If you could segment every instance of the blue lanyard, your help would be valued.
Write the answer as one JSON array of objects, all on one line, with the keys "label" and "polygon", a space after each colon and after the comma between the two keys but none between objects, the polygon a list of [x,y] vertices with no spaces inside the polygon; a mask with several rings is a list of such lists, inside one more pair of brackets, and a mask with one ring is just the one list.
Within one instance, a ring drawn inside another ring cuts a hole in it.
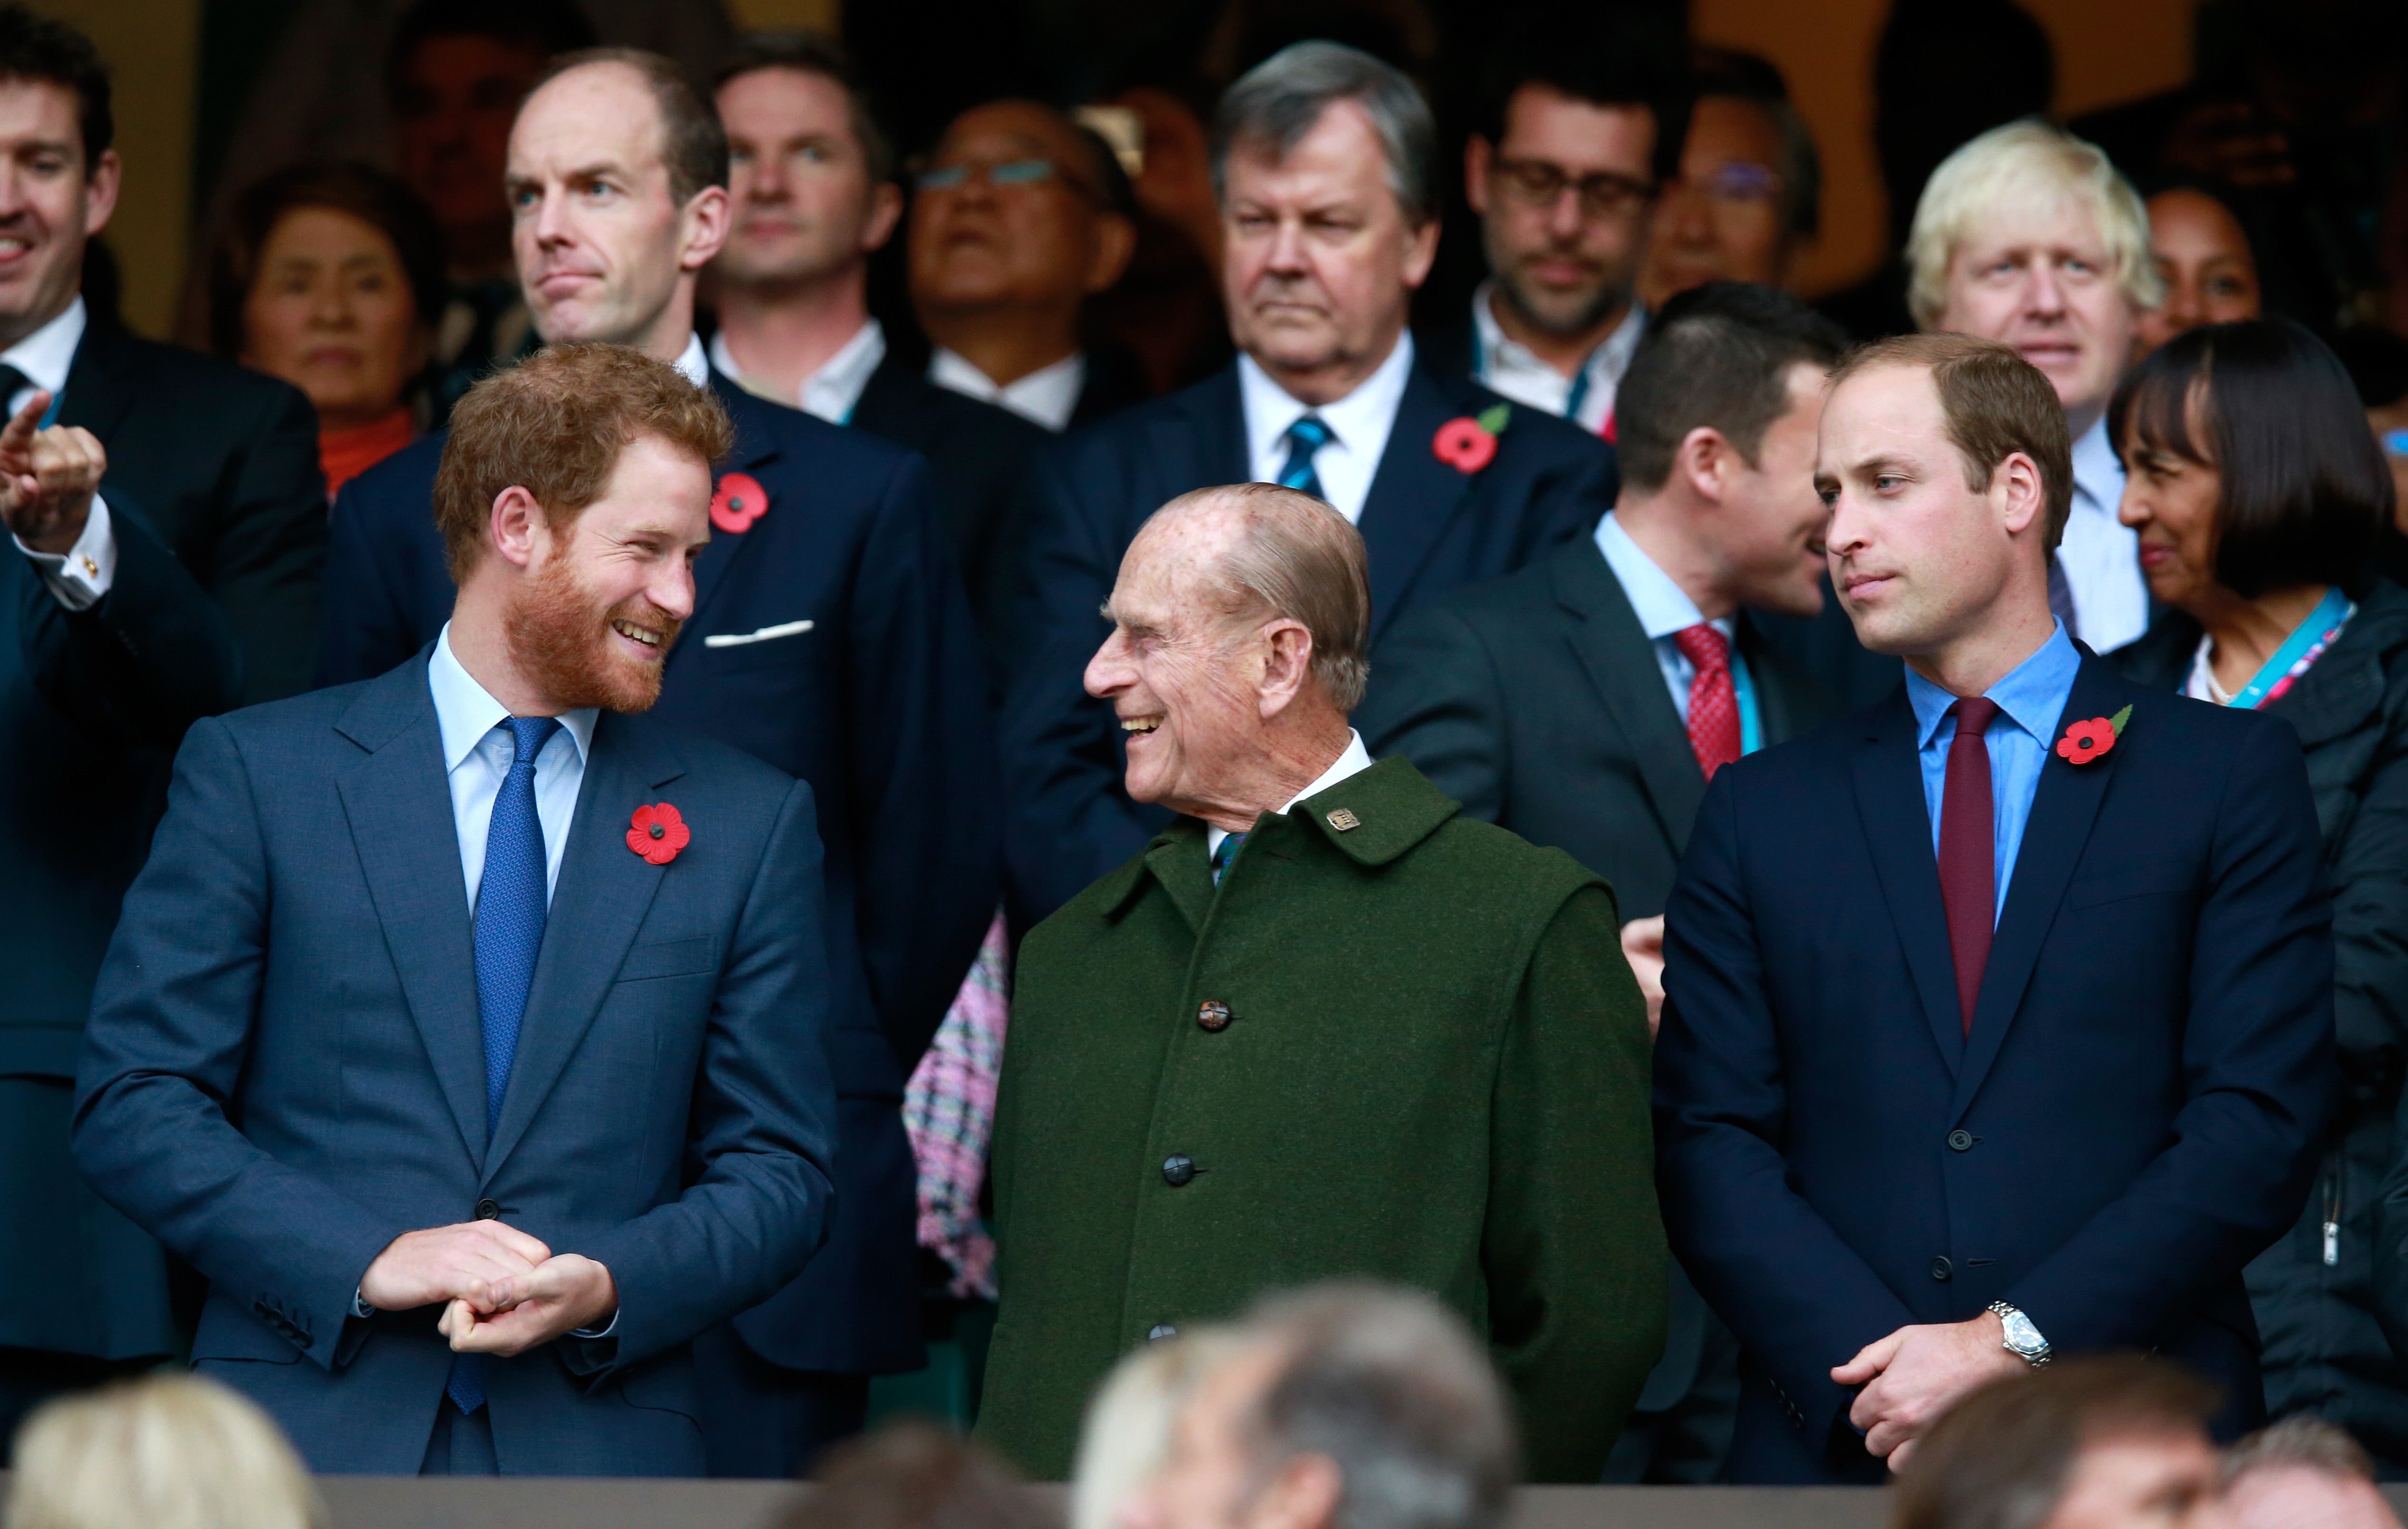
[{"label": "blue lanyard", "polygon": [[1752,677],[1734,642],[1729,661],[1735,699],[1741,721],[1742,755],[1755,753],[1763,747],[1760,719]]},{"label": "blue lanyard", "polygon": [[2252,710],[2264,702],[2268,693],[2288,676],[2294,666],[2354,612],[2354,606],[2337,586],[2330,588],[2316,608],[2290,635],[2243,690],[2235,694],[2229,705]]}]

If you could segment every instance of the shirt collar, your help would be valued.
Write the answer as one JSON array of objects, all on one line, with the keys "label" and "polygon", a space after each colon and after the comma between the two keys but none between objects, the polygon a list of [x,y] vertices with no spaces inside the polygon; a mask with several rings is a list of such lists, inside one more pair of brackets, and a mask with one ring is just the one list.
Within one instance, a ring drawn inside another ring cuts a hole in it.
[{"label": "shirt collar", "polygon": [[708,388],[710,377],[710,361],[704,346],[698,336],[690,332],[686,347],[674,364],[677,369],[696,388]]},{"label": "shirt collar", "polygon": [[[475,679],[456,659],[449,643],[450,622],[445,622],[428,666],[428,679],[438,722],[447,777],[456,771],[493,729],[511,714]],[[582,760],[588,758],[597,710],[587,707],[564,712],[557,717]]]},{"label": "shirt collar", "polygon": [[[1332,765],[1281,807],[1280,811],[1283,816],[1300,803],[1370,767],[1372,761],[1358,732],[1349,727],[1349,744]],[[1205,844],[1208,855],[1216,852],[1228,832],[1216,826],[1208,826]]]},{"label": "shirt collar", "polygon": [[[1508,367],[1555,369],[1527,348],[1505,334],[1493,310],[1494,278],[1482,281],[1472,298],[1472,317],[1477,342],[1484,361],[1484,374]],[[1627,367],[1645,327],[1644,307],[1634,296],[1622,322],[1592,350],[1581,368],[1592,374],[1593,380],[1618,381]]]},{"label": "shirt collar", "polygon": [[1067,428],[1075,410],[1086,379],[1086,357],[1081,350],[1006,384],[998,385],[981,369],[955,351],[939,346],[932,353],[928,377],[932,382],[978,400],[994,403],[1056,433]]},{"label": "shirt collar", "polygon": [[887,347],[880,322],[871,316],[839,350],[801,380],[793,398],[777,397],[747,379],[737,364],[723,329],[712,336],[708,349],[709,364],[746,391],[839,424],[846,422],[871,376],[886,356]]},{"label": "shirt collar", "polygon": [[2103,415],[2073,443],[2071,450],[2072,478],[2077,499],[2087,498],[2095,508],[2101,509],[2112,517],[2117,513],[2126,478],[2124,466],[2108,437],[2107,420]]},{"label": "shirt collar", "polygon": [[1243,407],[1249,437],[1250,460],[1259,461],[1273,450],[1295,422],[1308,413],[1315,414],[1330,428],[1334,443],[1344,449],[1358,449],[1366,440],[1384,436],[1383,424],[1393,420],[1410,378],[1414,349],[1411,331],[1403,331],[1390,353],[1366,379],[1341,399],[1318,407],[1302,403],[1280,386],[1250,354],[1240,352],[1238,363]]},{"label": "shirt collar", "polygon": [[[2080,664],[2080,655],[2059,620],[2049,637],[2039,649],[1985,693],[2013,722],[2044,746],[2054,737],[2058,721],[2068,702]],[[1906,686],[1916,719],[1918,750],[1929,748],[1942,718],[1957,697],[1909,668],[1906,672]]]},{"label": "shirt collar", "polygon": [[[1620,524],[1612,511],[1599,521],[1594,537],[1650,640],[1659,639],[1706,621],[1683,589],[1646,553]],[[1728,636],[1731,622],[1727,619],[1713,624]]]},{"label": "shirt collar", "polygon": [[0,354],[0,362],[16,367],[33,387],[50,392],[54,397],[64,390],[78,347],[87,326],[87,310],[83,300],[79,294],[63,312]]}]

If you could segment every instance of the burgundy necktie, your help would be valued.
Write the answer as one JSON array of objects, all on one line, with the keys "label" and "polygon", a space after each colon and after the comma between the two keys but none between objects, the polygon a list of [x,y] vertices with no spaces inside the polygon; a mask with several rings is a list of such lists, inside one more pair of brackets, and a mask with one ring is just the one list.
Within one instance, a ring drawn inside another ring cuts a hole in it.
[{"label": "burgundy necktie", "polygon": [[1957,730],[1948,749],[1938,853],[1938,868],[1965,1035],[1970,1036],[1978,993],[1993,938],[1996,903],[1995,827],[1991,764],[1984,733],[2000,707],[1985,697],[1961,698],[1948,709],[1957,720]]},{"label": "burgundy necktie", "polygon": [[1710,780],[1720,766],[1737,761],[1742,755],[1742,730],[1729,659],[1729,640],[1711,623],[1701,622],[1672,633],[1675,644],[1693,667],[1686,725],[1692,748],[1706,778]]}]

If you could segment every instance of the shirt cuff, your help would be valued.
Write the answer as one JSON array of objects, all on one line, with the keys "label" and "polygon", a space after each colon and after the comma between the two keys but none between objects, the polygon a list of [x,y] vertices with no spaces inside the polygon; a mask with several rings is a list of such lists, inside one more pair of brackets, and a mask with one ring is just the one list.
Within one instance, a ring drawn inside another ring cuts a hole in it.
[{"label": "shirt cuff", "polygon": [[619,1311],[614,1309],[608,1322],[599,1329],[580,1329],[572,1331],[568,1336],[574,1338],[588,1340],[595,1340],[610,1337],[614,1332],[619,1317]]},{"label": "shirt cuff", "polygon": [[351,1314],[355,1318],[364,1320],[372,1318],[378,1313],[378,1309],[368,1306],[365,1301],[362,1293],[356,1288]]},{"label": "shirt cuff", "polygon": [[10,537],[19,550],[36,566],[53,596],[70,612],[89,609],[107,594],[112,583],[117,559],[117,549],[106,499],[94,494],[84,529],[74,545],[66,554],[41,553],[27,548],[21,538]]}]

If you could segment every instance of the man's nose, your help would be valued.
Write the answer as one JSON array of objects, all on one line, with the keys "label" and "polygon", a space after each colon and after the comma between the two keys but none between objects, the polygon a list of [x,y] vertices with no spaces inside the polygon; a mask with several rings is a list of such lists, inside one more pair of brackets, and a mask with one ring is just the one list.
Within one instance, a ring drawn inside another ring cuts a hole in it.
[{"label": "man's nose", "polygon": [[685,622],[693,615],[695,586],[691,564],[680,559],[673,568],[652,580],[646,592],[647,596],[664,614],[680,622]]},{"label": "man's nose", "polygon": [[1128,687],[1133,679],[1127,660],[1124,635],[1116,629],[1100,646],[1086,666],[1082,679],[1086,693],[1098,698],[1106,698]]},{"label": "man's nose", "polygon": [[1583,195],[1577,182],[1565,186],[1546,210],[1546,232],[1557,242],[1569,242],[1578,238],[1587,220]]},{"label": "man's nose", "polygon": [[2052,316],[2062,313],[2065,306],[2061,280],[2054,262],[2037,259],[2027,270],[2026,307],[2033,313]]},{"label": "man's nose", "polygon": [[1299,220],[1282,219],[1277,224],[1267,254],[1266,268],[1284,273],[1300,273],[1311,269],[1305,257],[1303,230]]}]

